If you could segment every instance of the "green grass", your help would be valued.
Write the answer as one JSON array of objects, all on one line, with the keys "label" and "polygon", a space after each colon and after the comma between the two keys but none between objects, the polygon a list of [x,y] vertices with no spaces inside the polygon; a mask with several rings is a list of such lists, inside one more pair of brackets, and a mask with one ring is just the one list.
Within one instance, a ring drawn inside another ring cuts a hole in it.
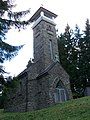
[{"label": "green grass", "polygon": [[18,113],[14,113],[6,112],[6,113],[2,110],[0,110],[0,120],[90,120],[90,97],[85,97],[78,99],[69,101],[59,104],[53,106],[45,109],[39,110],[32,112]]}]

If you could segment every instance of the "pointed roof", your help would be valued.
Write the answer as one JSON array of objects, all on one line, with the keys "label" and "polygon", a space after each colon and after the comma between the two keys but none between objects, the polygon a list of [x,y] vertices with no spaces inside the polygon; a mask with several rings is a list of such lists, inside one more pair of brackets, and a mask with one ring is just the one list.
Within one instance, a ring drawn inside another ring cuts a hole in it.
[{"label": "pointed roof", "polygon": [[52,17],[56,18],[57,16],[57,15],[50,11],[42,7],[40,7],[30,19],[30,22],[32,22],[36,20],[40,17],[40,13],[43,12],[45,13],[43,14],[47,17],[52,18]]}]

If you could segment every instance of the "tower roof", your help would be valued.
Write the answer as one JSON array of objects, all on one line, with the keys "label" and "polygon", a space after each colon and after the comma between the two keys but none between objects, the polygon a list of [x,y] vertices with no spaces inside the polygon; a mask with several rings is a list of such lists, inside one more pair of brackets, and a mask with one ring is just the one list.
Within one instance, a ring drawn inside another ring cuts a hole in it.
[{"label": "tower roof", "polygon": [[30,22],[32,22],[36,20],[40,17],[40,13],[43,12],[45,13],[43,14],[47,17],[52,18],[52,17],[56,18],[57,16],[57,15],[50,11],[42,7],[40,7],[30,19]]}]

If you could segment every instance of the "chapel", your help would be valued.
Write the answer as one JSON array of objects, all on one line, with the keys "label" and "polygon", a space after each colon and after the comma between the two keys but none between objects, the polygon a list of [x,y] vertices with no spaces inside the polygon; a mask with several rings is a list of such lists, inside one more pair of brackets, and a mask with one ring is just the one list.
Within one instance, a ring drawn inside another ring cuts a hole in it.
[{"label": "chapel", "polygon": [[[62,66],[61,65],[59,60],[58,49],[56,31],[55,27],[56,25],[54,21],[54,20],[57,16],[56,14],[42,7],[40,7],[30,19],[30,22],[33,23],[32,30],[33,28],[33,43],[34,59],[30,60],[28,63],[27,68],[18,75],[19,83],[16,89],[14,90],[9,91],[8,98],[5,104],[5,108],[4,106],[5,111],[20,112],[37,110],[48,107],[57,103],[60,103],[71,99],[72,98],[72,94],[70,86],[69,76]],[[27,51],[28,53],[29,55],[29,51]]]}]

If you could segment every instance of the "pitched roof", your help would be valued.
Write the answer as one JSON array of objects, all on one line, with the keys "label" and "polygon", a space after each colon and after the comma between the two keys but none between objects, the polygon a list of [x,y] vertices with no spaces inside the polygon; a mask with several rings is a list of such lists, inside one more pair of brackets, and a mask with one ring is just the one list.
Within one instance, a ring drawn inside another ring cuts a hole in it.
[{"label": "pitched roof", "polygon": [[44,75],[48,74],[48,70],[49,71],[57,64],[55,63],[59,63],[60,62],[56,61],[54,62],[48,66],[48,67],[37,76],[37,78],[39,78]]},{"label": "pitched roof", "polygon": [[40,13],[43,12],[44,12],[44,14],[45,16],[50,18],[51,17],[52,17],[56,18],[57,16],[57,15],[50,11],[42,7],[40,7],[30,19],[30,22],[32,22],[39,18],[40,17]]}]

